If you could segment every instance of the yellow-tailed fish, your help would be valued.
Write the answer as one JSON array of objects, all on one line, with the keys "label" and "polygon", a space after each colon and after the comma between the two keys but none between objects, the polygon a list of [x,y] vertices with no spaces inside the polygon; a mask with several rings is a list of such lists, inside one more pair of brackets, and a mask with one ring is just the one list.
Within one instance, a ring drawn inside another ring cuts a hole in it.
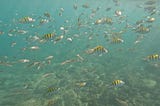
[{"label": "yellow-tailed fish", "polygon": [[97,47],[93,48],[93,52],[102,52],[100,53],[106,52],[107,53],[109,51],[102,46],[95,46]]},{"label": "yellow-tailed fish", "polygon": [[112,38],[111,43],[115,43],[115,44],[119,43],[123,43],[124,42],[123,39],[117,37],[113,37],[115,38]]},{"label": "yellow-tailed fish", "polygon": [[61,88],[54,87],[50,87],[47,89],[47,93],[52,93],[59,90]]},{"label": "yellow-tailed fish", "polygon": [[50,39],[54,37],[56,35],[53,33],[47,33],[49,34],[44,34],[43,37],[45,39]]},{"label": "yellow-tailed fish", "polygon": [[86,51],[87,54],[100,53],[108,53],[108,50],[106,49],[102,46],[99,45],[95,47]]},{"label": "yellow-tailed fish", "polygon": [[152,54],[152,55],[147,56],[147,60],[159,60],[160,59],[160,55],[156,54]]},{"label": "yellow-tailed fish", "polygon": [[119,87],[124,85],[126,83],[124,81],[120,80],[114,80],[111,85],[110,87]]},{"label": "yellow-tailed fish", "polygon": [[32,18],[28,16],[24,17],[20,19],[19,20],[20,23],[27,23],[36,21]]}]

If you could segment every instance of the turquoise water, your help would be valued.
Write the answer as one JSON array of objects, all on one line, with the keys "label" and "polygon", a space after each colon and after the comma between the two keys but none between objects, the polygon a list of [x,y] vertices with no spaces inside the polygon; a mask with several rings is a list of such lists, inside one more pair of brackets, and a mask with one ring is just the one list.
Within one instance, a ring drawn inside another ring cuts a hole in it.
[{"label": "turquoise water", "polygon": [[[160,59],[151,59],[147,56],[154,54],[160,55],[159,43],[160,23],[159,17],[160,17],[160,0],[152,0],[152,2],[148,2],[149,0],[83,0],[11,0],[1,0],[0,7],[0,79],[0,106],[160,106],[160,82]],[[121,80],[126,83],[120,87],[111,87],[114,80]],[[100,45],[108,51],[106,54],[103,50],[95,50],[92,54],[85,52],[94,49]],[[23,24],[19,21],[25,17],[29,17],[36,21],[33,22],[24,21]],[[53,33],[56,35],[51,38],[45,39],[44,36],[49,33]],[[124,41],[116,43],[115,38],[118,38]],[[106,20],[111,18],[112,24],[108,23]],[[122,13],[116,14],[117,9]],[[32,47],[39,47],[34,51]],[[63,38],[59,39],[57,38],[63,35]],[[142,21],[139,23],[135,23],[138,21]],[[45,15],[47,12],[49,16]],[[45,19],[44,23],[41,22]],[[148,31],[144,29],[150,29]]]}]

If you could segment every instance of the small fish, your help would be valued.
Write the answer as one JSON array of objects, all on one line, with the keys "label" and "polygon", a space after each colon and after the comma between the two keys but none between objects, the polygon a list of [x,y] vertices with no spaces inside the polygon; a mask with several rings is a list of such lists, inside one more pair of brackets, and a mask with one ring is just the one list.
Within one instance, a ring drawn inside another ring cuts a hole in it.
[{"label": "small fish", "polygon": [[75,86],[82,87],[86,86],[87,82],[80,82],[75,84],[77,85]]},{"label": "small fish", "polygon": [[149,13],[150,13],[156,10],[156,7],[153,5],[145,7],[144,6],[144,10],[148,12]]},{"label": "small fish", "polygon": [[19,20],[20,23],[25,23],[34,22],[36,20],[30,17],[26,16],[27,17],[24,17],[20,19]]},{"label": "small fish", "polygon": [[[12,67],[10,66],[14,66],[9,62],[5,62],[0,60],[0,65],[8,66]],[[5,56],[5,58],[9,58],[7,57]]]},{"label": "small fish", "polygon": [[141,40],[145,37],[143,36],[145,35],[142,34],[138,35],[135,42],[133,43],[136,44],[141,42]]},{"label": "small fish", "polygon": [[28,49],[33,50],[37,50],[41,48],[38,46],[32,46]]},{"label": "small fish", "polygon": [[159,60],[160,59],[160,55],[156,54],[152,54],[152,55],[147,56],[147,60]]},{"label": "small fish", "polygon": [[103,20],[101,19],[99,19],[95,21],[95,25],[100,24],[104,23],[103,22]]},{"label": "small fish", "polygon": [[49,20],[45,19],[41,19],[39,23],[41,25],[49,22]]},{"label": "small fish", "polygon": [[50,18],[51,17],[50,13],[46,12],[44,14],[45,17]]},{"label": "small fish", "polygon": [[25,34],[29,31],[21,30],[17,30],[17,33],[20,34]]},{"label": "small fish", "polygon": [[87,54],[99,53],[97,54],[101,53],[99,54],[104,53],[108,53],[108,50],[106,49],[102,46],[99,45],[95,47],[86,51]]},{"label": "small fish", "polygon": [[112,18],[108,17],[102,19],[104,23],[105,22],[107,24],[112,25],[113,23],[113,22]]},{"label": "small fish", "polygon": [[156,0],[150,0],[148,1],[147,1],[143,4],[147,5],[151,5],[156,4]]},{"label": "small fish", "polygon": [[115,44],[119,43],[123,43],[124,42],[123,39],[117,37],[113,37],[115,38],[112,38],[111,43],[115,43]]},{"label": "small fish", "polygon": [[85,59],[78,54],[75,56],[77,56],[79,60],[83,61]]},{"label": "small fish", "polygon": [[106,52],[107,53],[109,51],[102,46],[95,46],[97,47],[93,48],[93,52]]},{"label": "small fish", "polygon": [[116,16],[121,16],[122,14],[123,13],[119,10],[116,10],[115,13]]},{"label": "small fish", "polygon": [[16,42],[12,42],[11,45],[11,47],[14,47],[16,44]]},{"label": "small fish", "polygon": [[71,60],[66,60],[60,64],[63,65],[64,65],[68,63],[75,62],[77,61],[73,59],[69,59]]},{"label": "small fish", "polygon": [[45,60],[49,60],[53,59],[53,56],[51,55],[47,57],[46,56]]},{"label": "small fish", "polygon": [[19,59],[21,60],[17,60],[21,63],[27,63],[31,61],[28,59]]},{"label": "small fish", "polygon": [[45,39],[50,39],[54,37],[56,35],[53,33],[47,33],[49,34],[44,34],[43,37]]},{"label": "small fish", "polygon": [[138,33],[142,33],[142,34],[150,32],[150,28],[148,27],[146,27],[142,25],[139,26],[134,30]]},{"label": "small fish", "polygon": [[47,73],[43,75],[42,78],[45,78],[53,74],[54,73]]},{"label": "small fish", "polygon": [[47,89],[47,93],[50,93],[60,90],[60,88],[54,87],[50,87]]},{"label": "small fish", "polygon": [[114,80],[112,83],[111,87],[119,87],[124,85],[126,83],[124,81],[120,80]]},{"label": "small fish", "polygon": [[54,41],[55,41],[55,43],[59,41],[65,37],[62,35],[57,37],[56,37]]},{"label": "small fish", "polygon": [[155,18],[151,17],[150,16],[147,20],[147,22],[151,23],[155,21]]},{"label": "small fish", "polygon": [[158,13],[160,11],[158,11],[154,9],[150,14],[151,16]]},{"label": "small fish", "polygon": [[129,106],[127,101],[126,100],[122,100],[117,98],[115,99],[120,106]]},{"label": "small fish", "polygon": [[73,41],[72,38],[67,38],[67,41],[72,42]]}]

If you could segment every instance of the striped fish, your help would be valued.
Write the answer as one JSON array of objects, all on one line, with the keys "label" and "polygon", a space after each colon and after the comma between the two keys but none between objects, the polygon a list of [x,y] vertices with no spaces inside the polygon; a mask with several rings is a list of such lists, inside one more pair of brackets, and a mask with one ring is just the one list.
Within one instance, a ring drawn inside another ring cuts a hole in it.
[{"label": "striped fish", "polygon": [[119,87],[124,85],[126,83],[124,81],[120,80],[114,80],[112,83],[111,87]]},{"label": "striped fish", "polygon": [[54,87],[50,87],[47,89],[47,93],[51,93],[59,90],[61,88]]},{"label": "striped fish", "polygon": [[147,59],[150,60],[159,60],[160,58],[160,56],[157,54],[154,54],[147,56]]},{"label": "striped fish", "polygon": [[27,23],[36,21],[32,18],[27,16],[25,17],[24,17],[20,19],[19,20],[20,23]]},{"label": "striped fish", "polygon": [[95,46],[97,47],[93,48],[93,52],[102,52],[100,53],[106,52],[107,54],[108,50],[104,48],[105,47],[98,45],[100,46]]},{"label": "striped fish", "polygon": [[54,37],[56,35],[53,33],[47,33],[49,34],[44,34],[43,37],[43,39],[50,39]]},{"label": "striped fish", "polygon": [[125,42],[123,40],[117,37],[113,37],[115,38],[112,38],[111,43],[115,43],[116,44]]}]

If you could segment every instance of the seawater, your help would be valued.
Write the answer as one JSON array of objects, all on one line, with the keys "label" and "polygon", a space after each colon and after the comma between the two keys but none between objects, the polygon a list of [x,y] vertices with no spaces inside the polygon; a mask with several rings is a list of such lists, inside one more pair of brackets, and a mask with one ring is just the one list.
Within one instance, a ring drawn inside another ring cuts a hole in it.
[{"label": "seawater", "polygon": [[[0,106],[160,106],[160,83],[160,60],[152,60],[146,61],[143,59],[152,54],[160,54],[159,44],[160,22],[159,18],[160,16],[160,0],[155,0],[154,4],[146,4],[147,0],[68,0],[0,0],[0,31],[2,32],[0,35]],[[45,42],[40,42],[37,40],[31,40],[30,38],[37,35],[40,39],[44,34],[56,32],[55,38],[61,35],[65,37],[59,41],[49,40]],[[97,45],[101,45],[109,51],[101,55],[95,54],[88,54],[84,51],[96,47]],[[139,25],[135,22],[143,20],[141,24],[149,28],[151,30],[146,33],[137,32],[136,29]],[[125,83],[122,87],[114,88],[109,87],[113,80],[117,80],[117,79],[125,81]],[[113,24],[111,25],[103,23],[96,25],[94,21],[108,17],[112,18]],[[36,20],[32,23],[19,23],[18,20],[27,16],[31,17]],[[120,36],[124,41],[123,43],[115,44],[110,42],[113,36]],[[51,21],[40,25],[40,20],[49,18],[43,15],[48,12],[50,15]],[[154,22],[149,23],[145,21],[151,17],[155,18]],[[27,59],[31,61],[24,63],[20,62],[19,59]],[[116,16],[115,11],[120,10],[122,14],[120,16]],[[29,50],[33,46],[37,46],[41,49],[35,50]],[[16,31],[19,30],[24,30],[28,33],[23,34]],[[49,62],[45,58],[49,56],[54,56]],[[140,35],[142,37],[137,44],[135,42]],[[47,92],[50,87],[56,89],[51,92]],[[122,34],[116,35],[115,32],[119,32],[124,31]],[[71,60],[71,61],[63,65],[66,60]],[[145,9],[150,6],[155,9]],[[78,54],[84,59],[81,59],[76,55]],[[64,27],[65,31],[60,29],[60,27]],[[72,41],[66,39],[71,37]],[[35,62],[39,62],[35,66]],[[156,12],[153,15],[152,12]],[[131,27],[126,27],[128,25]]]}]

